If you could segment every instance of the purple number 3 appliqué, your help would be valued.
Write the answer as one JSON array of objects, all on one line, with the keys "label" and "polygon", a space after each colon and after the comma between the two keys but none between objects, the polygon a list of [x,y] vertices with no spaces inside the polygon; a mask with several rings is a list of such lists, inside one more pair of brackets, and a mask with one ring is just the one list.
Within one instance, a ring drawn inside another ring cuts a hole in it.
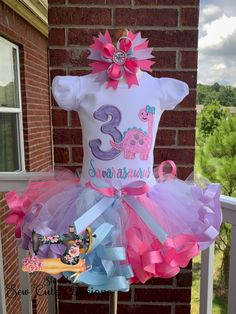
[{"label": "purple number 3 appliqu\u00e9", "polygon": [[[102,133],[110,135],[114,141],[115,142],[120,142],[122,139],[122,134],[117,128],[121,121],[121,113],[115,106],[109,105],[103,105],[97,110],[93,113],[94,118],[100,121],[104,122],[108,121],[111,116],[111,120],[109,122],[105,123],[101,126],[101,129]],[[92,140],[89,141],[89,145],[91,149],[93,155],[97,158],[103,160],[111,160],[117,157],[117,156],[122,152],[114,148],[109,149],[111,150],[105,151],[101,150],[100,147],[102,143],[102,142],[99,138]]]}]

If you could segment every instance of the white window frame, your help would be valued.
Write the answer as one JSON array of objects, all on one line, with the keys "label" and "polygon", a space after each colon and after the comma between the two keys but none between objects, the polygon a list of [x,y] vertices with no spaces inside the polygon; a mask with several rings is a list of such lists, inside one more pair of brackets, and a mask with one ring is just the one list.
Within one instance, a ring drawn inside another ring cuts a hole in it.
[{"label": "white window frame", "polygon": [[19,47],[8,40],[0,36],[0,42],[12,48],[16,49],[16,56],[17,66],[16,64],[17,69],[16,73],[17,77],[16,76],[17,85],[18,83],[17,89],[19,104],[19,108],[10,108],[0,107],[0,113],[14,113],[18,114],[18,137],[20,149],[19,150],[19,155],[18,157],[20,162],[20,166],[21,170],[16,171],[12,172],[0,172],[0,180],[2,175],[7,175],[25,173],[25,155],[24,144],[23,119],[22,110],[21,89],[20,72],[19,51]]}]

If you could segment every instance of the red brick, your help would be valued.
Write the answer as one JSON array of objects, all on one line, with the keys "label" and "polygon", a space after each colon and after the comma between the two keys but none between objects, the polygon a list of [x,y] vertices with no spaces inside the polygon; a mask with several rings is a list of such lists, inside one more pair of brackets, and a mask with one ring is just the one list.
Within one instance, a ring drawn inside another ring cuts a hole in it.
[{"label": "red brick", "polygon": [[177,144],[176,143],[176,131],[174,130],[159,130],[157,133],[157,135],[155,145],[165,146],[169,146]]},{"label": "red brick", "polygon": [[152,47],[170,47],[191,48],[197,48],[198,31],[196,30],[142,30],[142,37],[148,38],[149,40],[149,45]]},{"label": "red brick", "polygon": [[120,302],[127,301],[125,302],[131,301],[132,293],[131,294],[131,289],[127,292],[119,292],[118,295],[118,302]]},{"label": "red brick", "polygon": [[91,73],[91,70],[80,70],[71,68],[70,70],[69,68],[69,75],[78,75],[76,76],[86,75]]},{"label": "red brick", "polygon": [[92,61],[88,59],[89,51],[87,50],[83,50],[74,48],[76,49],[70,49],[70,57],[69,62],[71,66],[82,67],[80,66],[87,67],[88,67],[90,62]]},{"label": "red brick", "polygon": [[108,301],[109,299],[109,294],[108,292],[98,293],[99,292],[90,293],[87,291],[87,287],[78,287],[76,294],[76,300],[80,301],[84,300],[95,301]]},{"label": "red brick", "polygon": [[173,282],[173,278],[151,278],[153,279],[149,279],[145,284],[146,285],[161,285],[166,286],[164,285],[171,286],[172,286]]},{"label": "red brick", "polygon": [[156,62],[153,66],[153,67],[157,67],[159,69],[175,69],[176,67],[176,52],[174,51],[155,51],[151,53],[155,56],[155,59],[152,60]]},{"label": "red brick", "polygon": [[180,108],[195,108],[196,106],[196,90],[192,90],[188,93],[190,94],[182,101],[180,105],[177,106]]},{"label": "red brick", "polygon": [[51,106],[54,107],[59,107],[56,101],[53,96],[52,94],[51,102]]},{"label": "red brick", "polygon": [[62,66],[62,67],[67,65],[70,59],[70,56],[69,51],[68,51],[64,49],[51,49],[49,50],[50,62],[50,66]]},{"label": "red brick", "polygon": [[68,163],[69,161],[69,153],[68,148],[56,147],[54,147],[54,161],[57,163]]},{"label": "red brick", "polygon": [[180,64],[181,68],[197,68],[198,59],[198,55],[197,51],[181,51],[180,54]]},{"label": "red brick", "polygon": [[188,146],[195,146],[195,130],[179,130],[178,133],[178,144],[181,146],[187,145]]},{"label": "red brick", "polygon": [[89,5],[87,4],[92,4],[99,5],[97,4],[103,5],[107,5],[111,4],[116,5],[123,5],[121,4],[129,5],[131,4],[131,0],[69,0],[69,3],[74,4],[84,4]]},{"label": "red brick", "polygon": [[186,303],[191,301],[191,289],[181,289],[175,288],[177,289],[159,288],[146,289],[144,288],[136,288],[135,291],[135,295],[134,297],[135,301],[142,302],[171,302]]},{"label": "red brick", "polygon": [[93,36],[97,36],[100,31],[104,33],[104,30],[100,29],[85,29],[69,28],[68,31],[68,45],[78,45],[87,46],[92,44],[93,42],[92,38]]},{"label": "red brick", "polygon": [[108,313],[108,304],[99,304],[95,303],[91,304],[70,303],[64,303],[59,301],[59,312],[60,314],[72,312],[74,313],[87,314],[92,314],[90,313],[97,314]]},{"label": "red brick", "polygon": [[58,288],[58,299],[63,300],[72,300],[72,298],[75,293],[74,286],[70,285],[65,286],[59,285]]},{"label": "red brick", "polygon": [[49,35],[48,39],[49,41],[49,45],[65,45],[65,29],[63,28],[51,28],[49,31]]},{"label": "red brick", "polygon": [[139,9],[117,8],[115,11],[115,19],[116,25],[130,25],[134,26],[138,25],[153,26],[160,26],[173,27],[177,26],[178,13],[176,9]]},{"label": "red brick", "polygon": [[182,8],[181,13],[181,20],[182,26],[193,26],[198,27],[199,17],[199,9],[197,8]]},{"label": "red brick", "polygon": [[190,314],[191,312],[191,306],[190,304],[188,305],[176,305],[175,310],[175,314]]},{"label": "red brick", "polygon": [[82,136],[81,129],[54,129],[54,135],[53,133],[54,143],[55,145],[60,144],[82,144]]},{"label": "red brick", "polygon": [[153,76],[158,77],[169,77],[181,80],[185,82],[189,85],[189,88],[196,88],[197,80],[197,71],[157,71],[159,72],[153,71]]},{"label": "red brick", "polygon": [[49,6],[55,4],[65,4],[65,0],[50,0],[48,1],[49,5]]},{"label": "red brick", "polygon": [[154,152],[155,162],[155,163],[159,163],[165,160],[172,160],[177,164],[193,164],[194,162],[194,149],[180,149],[173,148],[175,149],[167,148],[155,148]]},{"label": "red brick", "polygon": [[[0,4],[0,13],[1,29],[1,33],[5,33],[5,36],[14,42],[15,41],[25,46],[30,47],[37,48],[42,51],[46,49],[47,45],[47,41],[45,36],[44,36],[35,28],[29,23],[20,16],[15,13],[10,7],[6,5],[1,1]],[[14,21],[14,23],[9,24],[9,21]]]},{"label": "red brick", "polygon": [[79,127],[81,126],[78,112],[72,111],[71,114],[71,125],[74,127]]},{"label": "red brick", "polygon": [[53,69],[55,70],[51,70],[50,72],[50,76],[51,84],[53,79],[55,76],[61,76],[66,75],[66,71],[62,69]]},{"label": "red brick", "polygon": [[72,162],[81,163],[82,163],[83,159],[83,151],[82,147],[72,147]]},{"label": "red brick", "polygon": [[74,7],[52,7],[49,11],[49,24],[58,25],[67,25],[71,24],[78,25],[94,25],[92,24],[99,25],[111,25],[111,9],[105,8],[102,9],[98,8],[90,8],[80,7],[82,8]]},{"label": "red brick", "polygon": [[59,280],[58,278],[58,287],[61,285],[63,285],[63,283],[70,283],[71,285],[71,281],[70,281],[63,276],[63,278],[62,276]]},{"label": "red brick", "polygon": [[160,127],[195,127],[195,123],[196,113],[195,111],[175,111],[171,110],[173,111],[165,111],[162,116],[160,122]]},{"label": "red brick", "polygon": [[[154,305],[132,304],[133,305],[125,304],[118,304],[118,311],[116,312],[123,314],[141,314],[145,313],[152,314],[159,314],[157,313],[166,314],[171,314],[171,306],[169,305],[160,305],[152,304]],[[100,312],[100,314],[105,314],[104,312]]]},{"label": "red brick", "polygon": [[52,110],[52,122],[53,126],[61,127],[62,126],[67,126],[68,123],[67,118],[67,112],[64,110]]},{"label": "red brick", "polygon": [[135,5],[197,5],[199,4],[199,0],[135,0]]},{"label": "red brick", "polygon": [[190,271],[188,272],[181,272],[176,276],[177,286],[180,287],[191,287],[192,285],[192,272]]},{"label": "red brick", "polygon": [[[181,179],[181,180],[185,180],[188,176],[192,174],[194,169],[192,168],[194,167],[178,167],[177,170],[177,177]],[[191,269],[191,262],[188,266],[188,269]]]}]

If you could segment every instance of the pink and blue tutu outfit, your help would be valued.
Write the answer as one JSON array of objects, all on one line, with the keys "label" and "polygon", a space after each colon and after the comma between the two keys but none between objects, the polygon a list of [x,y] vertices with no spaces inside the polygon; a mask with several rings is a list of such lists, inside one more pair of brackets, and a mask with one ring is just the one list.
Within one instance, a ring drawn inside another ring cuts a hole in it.
[{"label": "pink and blue tutu outfit", "polygon": [[[82,139],[84,155],[82,171],[79,177],[65,170],[56,171],[53,178],[36,182],[31,181],[26,191],[20,196],[10,191],[6,196],[9,206],[14,212],[9,222],[15,223],[14,217],[18,217],[16,231],[20,246],[33,254],[31,235],[33,230],[44,236],[66,233],[69,225],[73,225],[79,235],[89,226],[95,236],[91,250],[84,258],[91,268],[77,276],[72,272],[63,272],[55,278],[63,276],[75,283],[87,285],[89,291],[128,291],[131,283],[144,282],[153,277],[171,277],[176,275],[182,267],[186,267],[190,260],[213,242],[218,235],[222,219],[219,200],[220,192],[219,184],[206,183],[203,187],[191,181],[182,181],[175,176],[175,166],[173,162],[168,161],[172,168],[172,173],[163,176],[163,163],[159,169],[159,173],[155,176],[153,170],[153,153],[160,117],[165,110],[172,110],[189,93],[187,84],[181,81],[169,78],[155,78],[143,71],[138,83],[131,86],[121,82],[114,88],[107,88],[106,81],[100,82],[96,73],[80,76],[59,76],[53,79],[52,90],[55,100],[62,109],[78,111],[83,135]],[[60,257],[65,249],[64,244],[40,246],[38,256],[43,258],[50,257]]]}]

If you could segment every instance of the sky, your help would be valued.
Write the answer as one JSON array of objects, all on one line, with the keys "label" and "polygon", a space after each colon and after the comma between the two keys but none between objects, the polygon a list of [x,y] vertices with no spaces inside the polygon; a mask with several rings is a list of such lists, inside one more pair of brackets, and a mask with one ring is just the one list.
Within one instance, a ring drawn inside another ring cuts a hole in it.
[{"label": "sky", "polygon": [[198,83],[211,84],[217,82],[221,84],[236,86],[236,0],[200,0],[199,38],[198,82]]},{"label": "sky", "polygon": [[[5,45],[0,41],[0,62],[1,60],[0,67],[0,85],[3,86],[7,85],[9,82],[13,80],[13,71],[12,67],[11,56],[12,52],[10,47]],[[10,67],[10,71],[9,69]]]}]

